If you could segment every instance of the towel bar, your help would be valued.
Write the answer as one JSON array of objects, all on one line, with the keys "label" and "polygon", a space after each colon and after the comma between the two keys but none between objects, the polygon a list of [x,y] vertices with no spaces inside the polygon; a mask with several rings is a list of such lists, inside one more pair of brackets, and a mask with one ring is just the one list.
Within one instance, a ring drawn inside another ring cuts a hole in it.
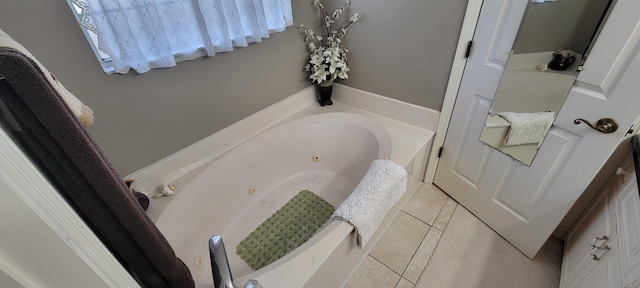
[{"label": "towel bar", "polygon": [[511,126],[512,125],[508,121],[496,114],[490,114],[485,123],[485,127],[488,128],[499,128],[503,127],[507,128]]}]

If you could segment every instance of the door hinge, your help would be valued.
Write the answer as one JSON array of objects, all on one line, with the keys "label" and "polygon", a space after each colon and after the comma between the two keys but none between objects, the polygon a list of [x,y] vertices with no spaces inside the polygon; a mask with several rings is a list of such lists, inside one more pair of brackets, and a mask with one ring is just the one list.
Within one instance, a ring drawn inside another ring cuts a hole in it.
[{"label": "door hinge", "polygon": [[443,150],[443,147],[440,147],[439,149],[438,156],[436,157],[440,158],[442,154]]},{"label": "door hinge", "polygon": [[469,58],[473,44],[473,41],[469,41],[467,45],[467,46],[464,58]]}]

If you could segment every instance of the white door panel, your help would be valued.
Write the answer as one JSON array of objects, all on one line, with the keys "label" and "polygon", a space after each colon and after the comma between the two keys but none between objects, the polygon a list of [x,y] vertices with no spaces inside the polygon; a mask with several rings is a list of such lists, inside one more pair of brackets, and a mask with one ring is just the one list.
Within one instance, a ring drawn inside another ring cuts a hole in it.
[{"label": "white door panel", "polygon": [[[640,45],[640,0],[618,0],[585,65],[586,70],[580,74],[531,166],[525,166],[483,143],[479,139],[506,61],[528,1],[524,0],[484,0],[474,39],[474,48],[467,62],[434,181],[440,187],[528,256],[533,257],[583,191],[640,112],[640,58],[638,54]],[[572,120],[580,117],[593,122],[606,117],[615,118],[621,126],[616,133],[602,134],[583,124],[575,125]]]},{"label": "white door panel", "polygon": [[615,7],[600,34],[592,49],[591,53],[585,65],[585,69],[579,74],[577,80],[583,83],[590,83],[602,89],[600,92],[607,94],[618,79],[620,74],[625,70],[624,67],[629,63],[628,59],[632,58],[637,52],[640,24],[636,21],[632,20],[637,18],[640,5],[637,1],[615,1]]}]

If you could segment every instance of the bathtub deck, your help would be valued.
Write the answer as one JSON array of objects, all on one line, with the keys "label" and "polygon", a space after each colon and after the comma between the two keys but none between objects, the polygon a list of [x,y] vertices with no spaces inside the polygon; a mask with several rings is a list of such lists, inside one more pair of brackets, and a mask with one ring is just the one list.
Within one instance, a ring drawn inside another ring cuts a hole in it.
[{"label": "bathtub deck", "polygon": [[[391,159],[405,167],[409,173],[420,179],[424,171],[413,171],[415,166],[426,168],[426,154],[430,149],[434,132],[430,130],[367,111],[363,109],[342,103],[336,100],[333,105],[322,107],[314,103],[302,109],[274,125],[275,126],[297,119],[316,114],[336,112],[346,112],[367,115],[377,120],[390,134],[392,145]],[[149,175],[157,167],[150,167],[148,171],[139,171],[128,177],[134,179],[140,179],[140,183],[135,185],[136,190],[149,195],[153,195],[165,181],[159,180],[157,175]],[[207,149],[202,147],[194,147],[192,153],[188,148],[171,157],[177,158],[181,156],[185,160],[166,159],[175,163],[169,163],[170,167],[164,167],[164,173],[156,171],[159,175],[175,173],[186,168],[179,167],[188,165],[178,163],[187,163],[192,159],[202,159],[202,156],[186,155],[179,154],[201,154]],[[204,169],[209,161],[215,161],[217,157],[200,163],[194,168],[182,175],[171,177],[167,176],[171,183],[177,186],[176,194],[180,193],[180,188],[187,184]],[[164,209],[171,202],[172,197],[151,198],[151,204],[146,214],[155,222]],[[206,151],[207,155],[222,155],[227,151]],[[417,164],[413,162],[414,158],[421,158]],[[156,163],[155,166],[163,166],[165,163]],[[215,134],[211,137],[223,136]],[[423,157],[417,157],[421,152]],[[198,146],[199,142],[193,145]],[[150,179],[145,182],[145,178]]]},{"label": "bathtub deck", "polygon": [[282,122],[287,122],[296,119],[316,114],[335,112],[346,112],[367,115],[379,121],[389,132],[392,142],[392,160],[402,165],[407,166],[421,149],[430,141],[435,132],[377,114],[352,106],[342,103],[338,101],[334,101],[334,105],[322,107],[317,105],[313,105],[304,109],[288,118]]}]

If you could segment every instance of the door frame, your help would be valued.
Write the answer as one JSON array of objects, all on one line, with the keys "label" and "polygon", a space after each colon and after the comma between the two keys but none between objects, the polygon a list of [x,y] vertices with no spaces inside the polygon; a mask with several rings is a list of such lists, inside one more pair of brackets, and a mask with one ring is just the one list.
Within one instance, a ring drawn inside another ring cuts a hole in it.
[{"label": "door frame", "polygon": [[[88,268],[95,273],[95,277],[89,276],[96,283],[109,287],[140,287],[136,281],[66,201],[56,190],[38,168],[12,139],[6,131],[0,128],[0,182],[9,187],[9,191],[2,191],[13,197],[21,205],[28,207],[24,213],[14,213],[15,219],[4,219],[9,222],[25,219],[33,219],[29,224],[35,224],[38,219],[46,227],[35,225],[26,226],[20,231],[13,231],[13,238],[21,238],[20,246],[43,246],[53,249],[57,249],[63,257],[58,259],[62,263],[79,258]],[[61,277],[52,273],[66,272],[62,277],[70,277],[75,273],[71,267],[51,270],[42,269],[42,257],[35,252],[18,256],[25,259],[26,266],[17,267],[7,259],[0,259],[0,270],[15,281],[26,287],[37,287],[36,280],[30,278],[31,274],[43,274],[47,277]],[[29,237],[34,234],[31,230],[41,230],[48,229],[60,239],[37,238]],[[70,252],[63,253],[59,251],[66,251],[65,243]],[[36,219],[28,218],[34,215]],[[11,250],[14,246],[6,247]],[[59,263],[49,263],[55,265]]]},{"label": "door frame", "polygon": [[440,148],[443,147],[445,138],[451,118],[467,61],[466,53],[468,45],[473,39],[483,2],[483,0],[469,0],[467,6],[452,66],[445,94],[443,105],[440,113],[431,151],[425,173],[424,182],[429,184],[433,183],[435,177],[436,169],[438,165]]}]

